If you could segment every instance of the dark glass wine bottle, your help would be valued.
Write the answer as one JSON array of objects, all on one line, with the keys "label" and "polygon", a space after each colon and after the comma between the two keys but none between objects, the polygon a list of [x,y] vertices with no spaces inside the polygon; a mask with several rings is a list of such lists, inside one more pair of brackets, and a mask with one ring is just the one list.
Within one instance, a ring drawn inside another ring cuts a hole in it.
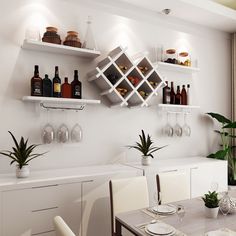
[{"label": "dark glass wine bottle", "polygon": [[31,96],[42,96],[42,78],[39,77],[39,66],[37,65],[35,65],[34,71],[34,75],[31,79]]},{"label": "dark glass wine bottle", "polygon": [[163,89],[163,104],[170,104],[170,87],[168,85],[168,81],[165,81],[166,85]]},{"label": "dark glass wine bottle", "polygon": [[171,86],[170,95],[170,104],[175,104],[175,95],[174,88],[174,84],[175,83],[171,82]]},{"label": "dark glass wine bottle", "polygon": [[72,98],[81,99],[82,97],[82,83],[79,81],[78,76],[78,70],[75,70],[74,73],[74,79],[71,83],[72,94]]},{"label": "dark glass wine bottle", "polygon": [[49,79],[47,74],[45,74],[45,78],[43,80],[43,96],[46,97],[52,97],[52,81]]},{"label": "dark glass wine bottle", "polygon": [[181,105],[187,105],[187,93],[185,87],[185,85],[182,86],[181,95]]},{"label": "dark glass wine bottle", "polygon": [[180,86],[177,86],[177,91],[175,97],[175,104],[176,104],[180,105],[181,103],[181,99]]},{"label": "dark glass wine bottle", "polygon": [[58,66],[55,66],[55,77],[53,79],[53,97],[61,97],[61,79],[59,77],[59,70]]},{"label": "dark glass wine bottle", "polygon": [[70,98],[72,97],[71,90],[71,84],[68,83],[68,79],[69,78],[65,77],[65,81],[62,85],[61,87],[62,93],[62,97],[65,98]]}]

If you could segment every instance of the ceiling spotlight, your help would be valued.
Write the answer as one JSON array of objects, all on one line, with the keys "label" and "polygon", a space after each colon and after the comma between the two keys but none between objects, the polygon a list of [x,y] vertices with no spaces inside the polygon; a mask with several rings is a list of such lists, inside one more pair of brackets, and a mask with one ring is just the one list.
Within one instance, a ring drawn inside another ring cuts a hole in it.
[{"label": "ceiling spotlight", "polygon": [[163,9],[162,12],[163,14],[168,15],[171,13],[171,9],[167,8],[165,9]]}]

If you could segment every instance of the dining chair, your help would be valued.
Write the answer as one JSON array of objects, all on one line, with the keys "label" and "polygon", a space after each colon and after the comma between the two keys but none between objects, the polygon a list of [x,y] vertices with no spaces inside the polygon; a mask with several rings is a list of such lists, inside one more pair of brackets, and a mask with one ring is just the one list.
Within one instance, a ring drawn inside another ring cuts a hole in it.
[{"label": "dining chair", "polygon": [[172,172],[165,172],[157,174],[156,178],[158,197],[162,199],[160,199],[162,204],[178,201],[188,199],[190,199],[190,179],[188,173],[185,171],[176,171]]},{"label": "dining chair", "polygon": [[149,196],[148,191],[147,180],[145,176],[139,176],[137,177],[126,178],[120,179],[113,179],[109,181],[110,198],[111,210],[111,220],[112,236],[116,236],[115,229],[115,216],[119,213],[125,212],[142,208],[146,208],[149,207]]},{"label": "dining chair", "polygon": [[76,236],[65,222],[60,216],[56,216],[53,221],[56,233],[56,236]]}]

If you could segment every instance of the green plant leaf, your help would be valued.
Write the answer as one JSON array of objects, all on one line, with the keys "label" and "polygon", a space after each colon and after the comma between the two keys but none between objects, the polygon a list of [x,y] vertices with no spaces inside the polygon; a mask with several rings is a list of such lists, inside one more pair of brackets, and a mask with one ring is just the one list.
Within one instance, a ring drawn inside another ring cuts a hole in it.
[{"label": "green plant leaf", "polygon": [[228,124],[232,122],[227,118],[222,115],[218,114],[219,113],[215,113],[209,112],[211,113],[205,113],[207,114],[218,121],[219,122],[223,124]]},{"label": "green plant leaf", "polygon": [[213,158],[223,160],[225,160],[225,158],[229,151],[229,148],[224,149],[226,150],[220,150],[215,153],[213,153],[207,156],[209,158]]},{"label": "green plant leaf", "polygon": [[226,125],[222,127],[224,128],[232,128],[232,129],[236,128],[236,122],[231,122]]},{"label": "green plant leaf", "polygon": [[213,131],[221,135],[228,136],[230,134],[227,132],[222,132],[218,130],[215,130]]}]

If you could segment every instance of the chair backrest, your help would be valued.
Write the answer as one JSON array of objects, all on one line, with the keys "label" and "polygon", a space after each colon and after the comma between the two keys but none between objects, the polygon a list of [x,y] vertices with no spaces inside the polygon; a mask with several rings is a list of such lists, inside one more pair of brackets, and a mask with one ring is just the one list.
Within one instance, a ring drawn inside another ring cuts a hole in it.
[{"label": "chair backrest", "polygon": [[157,189],[158,193],[161,193],[161,203],[163,204],[182,200],[189,199],[190,199],[190,179],[188,173],[185,171],[178,171],[174,172],[167,172],[159,173],[156,177],[157,185]]},{"label": "chair backrest", "polygon": [[114,231],[115,225],[114,221],[116,214],[124,212],[148,207],[149,205],[149,199],[147,181],[145,176],[139,176],[137,177],[126,178],[120,179],[116,179],[110,180],[109,185],[110,192],[111,214],[112,231],[112,235],[114,235]]},{"label": "chair backrest", "polygon": [[56,233],[56,236],[76,236],[71,230],[67,224],[65,222],[60,216],[56,216],[54,219],[54,225]]}]

